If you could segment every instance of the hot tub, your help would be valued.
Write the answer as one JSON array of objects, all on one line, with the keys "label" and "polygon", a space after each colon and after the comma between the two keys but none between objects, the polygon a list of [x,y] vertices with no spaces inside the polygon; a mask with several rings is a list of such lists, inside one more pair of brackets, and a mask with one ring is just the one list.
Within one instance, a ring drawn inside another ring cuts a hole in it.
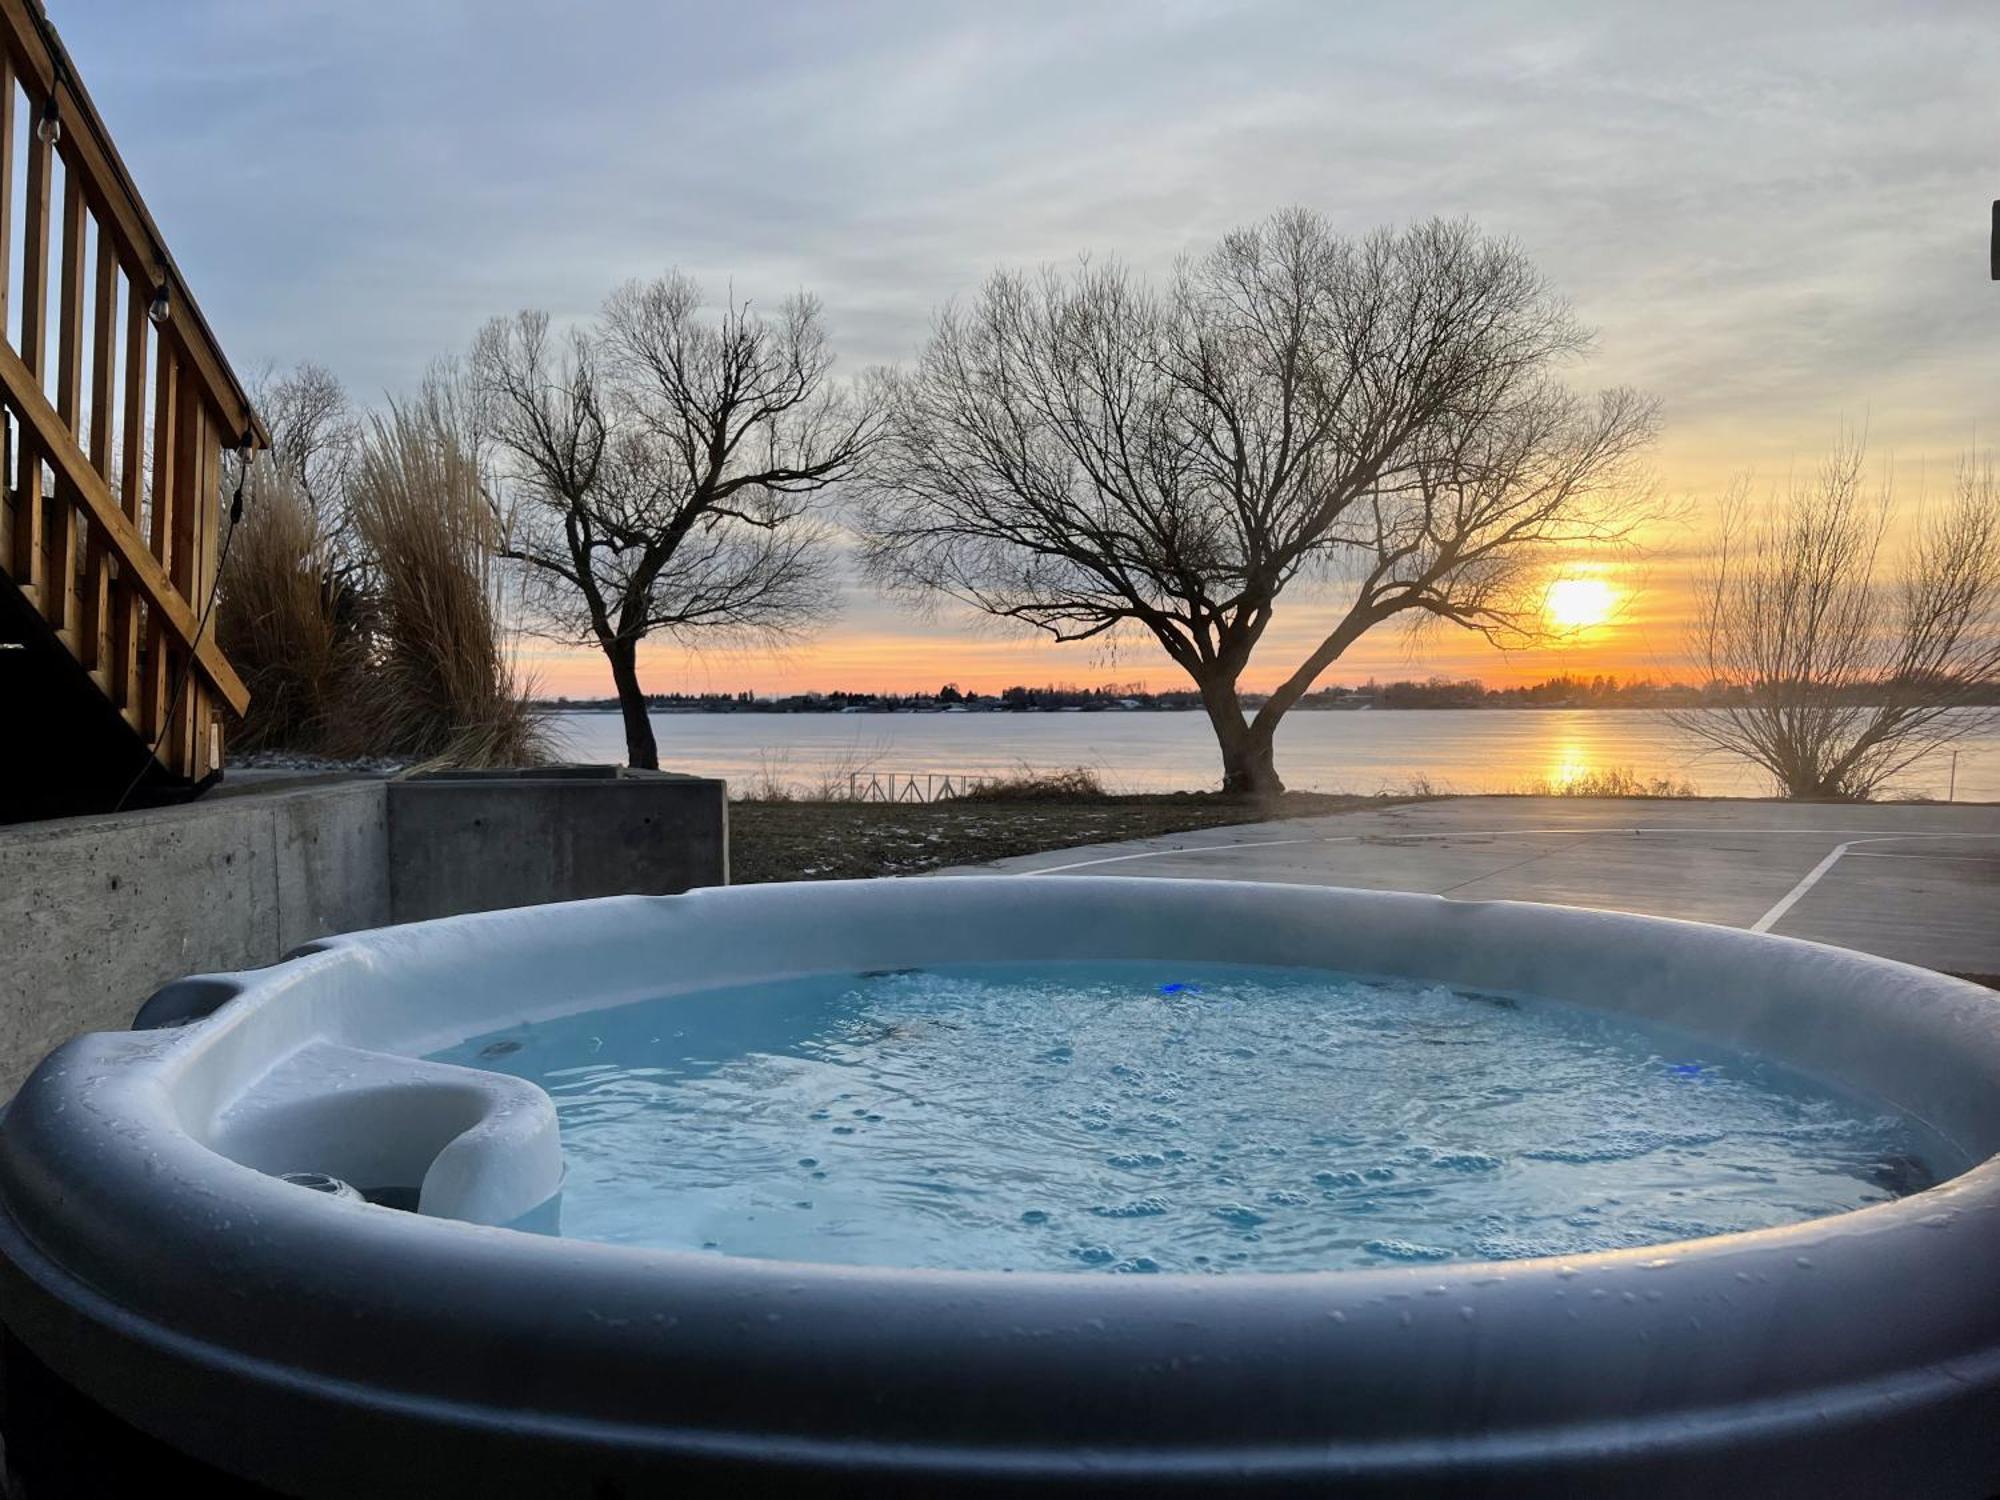
[{"label": "hot tub", "polygon": [[[7,1325],[8,1463],[29,1482],[127,1468],[157,1484],[184,1470],[305,1495],[629,1495],[675,1492],[1295,1491],[1384,1494],[1539,1492],[1990,1495],[2000,1479],[2000,1006],[1976,986],[1837,949],[1704,926],[1579,910],[1316,888],[1154,880],[969,878],[725,889],[482,914],[328,940],[266,970],[185,980],[154,998],[134,1032],[79,1037],[45,1061],[0,1121],[0,1311]],[[1976,1167],[1892,1202],[1773,1228],[1601,1253],[1278,1274],[1124,1276],[841,1265],[596,1243],[560,1235],[565,1160],[553,1101],[533,1081],[435,1059],[470,1038],[659,996],[783,979],[1025,960],[1278,965],[1411,980],[1621,1013],[1762,1057],[1904,1113]]]}]

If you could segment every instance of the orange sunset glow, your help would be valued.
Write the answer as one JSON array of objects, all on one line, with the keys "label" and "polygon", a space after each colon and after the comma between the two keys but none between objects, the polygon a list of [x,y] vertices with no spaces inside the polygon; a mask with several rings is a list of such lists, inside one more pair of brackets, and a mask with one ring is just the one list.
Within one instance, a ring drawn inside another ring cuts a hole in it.
[{"label": "orange sunset glow", "polygon": [[[843,690],[870,692],[934,691],[947,682],[980,694],[1052,682],[1135,684],[1154,691],[1182,688],[1186,682],[1151,642],[1133,637],[1115,645],[1065,645],[1007,632],[960,615],[918,616],[874,597],[857,582],[847,592],[842,615],[818,637],[779,649],[685,651],[660,642],[640,655],[649,689],[660,692],[754,692],[762,696]],[[1544,590],[1545,645],[1502,651],[1465,632],[1433,626],[1416,635],[1391,626],[1363,640],[1320,679],[1326,685],[1437,675],[1479,678],[1493,686],[1515,685],[1565,673],[1673,680],[1687,675],[1678,644],[1687,592],[1684,577],[1660,577],[1663,565],[1640,552],[1629,558],[1567,565]],[[1282,604],[1244,682],[1249,691],[1269,690],[1319,641],[1337,606],[1304,595]],[[600,653],[525,640],[519,657],[544,697],[598,697],[611,691]]]}]

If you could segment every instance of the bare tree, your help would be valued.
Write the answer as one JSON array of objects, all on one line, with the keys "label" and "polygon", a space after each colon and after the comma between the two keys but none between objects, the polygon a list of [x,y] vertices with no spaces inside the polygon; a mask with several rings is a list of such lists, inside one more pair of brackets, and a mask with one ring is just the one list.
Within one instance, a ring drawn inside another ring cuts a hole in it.
[{"label": "bare tree", "polygon": [[321,514],[322,524],[337,525],[343,520],[345,496],[362,448],[365,428],[339,378],[325,367],[306,360],[260,386],[254,399],[271,435],[273,460]]},{"label": "bare tree", "polygon": [[[1584,348],[1587,337],[1518,250],[1443,221],[1351,240],[1297,209],[1231,235],[1156,291],[1121,266],[1084,263],[1069,274],[996,274],[970,309],[944,311],[914,371],[893,381],[891,437],[858,518],[870,571],[889,588],[951,599],[1065,641],[1149,635],[1196,684],[1219,741],[1225,792],[1279,792],[1272,742],[1281,717],[1358,638],[1394,616],[1448,621],[1506,644],[1540,632],[1528,574],[1552,548],[1619,541],[1639,519],[1628,484],[1633,457],[1652,434],[1652,404],[1625,390],[1585,402],[1552,383],[1552,368]],[[1321,595],[1339,588],[1324,636],[1252,716],[1238,687],[1282,595],[1299,584]]]},{"label": "bare tree", "polygon": [[682,639],[787,635],[814,623],[828,611],[828,528],[816,513],[818,493],[855,475],[880,426],[867,394],[836,384],[818,302],[800,295],[766,319],[735,300],[704,322],[699,291],[687,277],[671,275],[614,292],[596,325],[556,338],[544,313],[529,312],[490,324],[479,337],[471,367],[487,434],[509,459],[516,499],[504,554],[523,565],[539,627],[555,638],[597,644],[607,657],[621,705],[631,766],[656,768],[657,748],[638,674],[637,648],[656,631]]},{"label": "bare tree", "polygon": [[1869,491],[1861,441],[1843,438],[1816,471],[1754,514],[1743,482],[1727,498],[1720,554],[1697,588],[1698,611],[1691,634],[1692,661],[1721,700],[1713,706],[1673,711],[1674,725],[1705,747],[1747,758],[1767,771],[1788,798],[1862,800],[1939,747],[2000,721],[1991,697],[2000,681],[2000,479],[1991,456],[1962,460],[1949,502],[1919,518],[1902,556],[1891,568],[1882,561],[1893,505],[1888,483]]}]

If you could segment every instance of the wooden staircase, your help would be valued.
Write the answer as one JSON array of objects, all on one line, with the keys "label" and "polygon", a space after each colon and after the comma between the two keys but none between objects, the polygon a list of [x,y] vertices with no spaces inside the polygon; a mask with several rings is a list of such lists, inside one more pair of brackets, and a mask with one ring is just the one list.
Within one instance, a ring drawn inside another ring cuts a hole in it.
[{"label": "wooden staircase", "polygon": [[156,804],[198,795],[222,770],[224,714],[242,714],[249,692],[215,644],[210,610],[219,562],[223,446],[265,448],[269,440],[195,304],[38,0],[0,0],[0,420],[5,421],[0,470],[0,822]]}]

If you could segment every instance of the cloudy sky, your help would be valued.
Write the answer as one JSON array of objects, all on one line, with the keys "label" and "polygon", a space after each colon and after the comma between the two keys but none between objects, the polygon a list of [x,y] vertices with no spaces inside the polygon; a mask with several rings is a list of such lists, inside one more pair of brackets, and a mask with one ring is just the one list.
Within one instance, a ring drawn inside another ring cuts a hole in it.
[{"label": "cloudy sky", "polygon": [[[1336,4],[1329,0],[679,2],[624,0],[48,0],[49,9],[218,334],[241,370],[311,358],[331,366],[364,401],[404,389],[491,316],[528,305],[585,318],[614,283],[674,266],[764,300],[806,287],[822,296],[846,369],[908,357],[936,307],[997,266],[1067,260],[1087,248],[1153,268],[1283,204],[1307,204],[1354,231],[1432,214],[1466,215],[1521,242],[1601,333],[1577,384],[1635,383],[1664,401],[1658,475],[1670,492],[1705,498],[1743,469],[1774,483],[1848,422],[1863,423],[1906,494],[1944,478],[1956,450],[2000,436],[2000,285],[1987,280],[1988,202],[2000,194],[2000,18],[1991,0],[1918,4]],[[775,689],[1173,679],[1143,651],[1118,660],[916,621],[857,592],[825,638],[784,658],[655,653],[649,686]],[[1566,669],[1672,672],[1683,556],[1700,542],[1700,506],[1642,562],[1610,570],[1627,597],[1617,621],[1567,650],[1504,658],[1465,640],[1370,641],[1326,680],[1436,669],[1508,680]],[[599,692],[607,681],[588,655],[537,654],[546,689]],[[1257,678],[1280,676],[1317,614],[1304,601],[1281,618]]]}]

